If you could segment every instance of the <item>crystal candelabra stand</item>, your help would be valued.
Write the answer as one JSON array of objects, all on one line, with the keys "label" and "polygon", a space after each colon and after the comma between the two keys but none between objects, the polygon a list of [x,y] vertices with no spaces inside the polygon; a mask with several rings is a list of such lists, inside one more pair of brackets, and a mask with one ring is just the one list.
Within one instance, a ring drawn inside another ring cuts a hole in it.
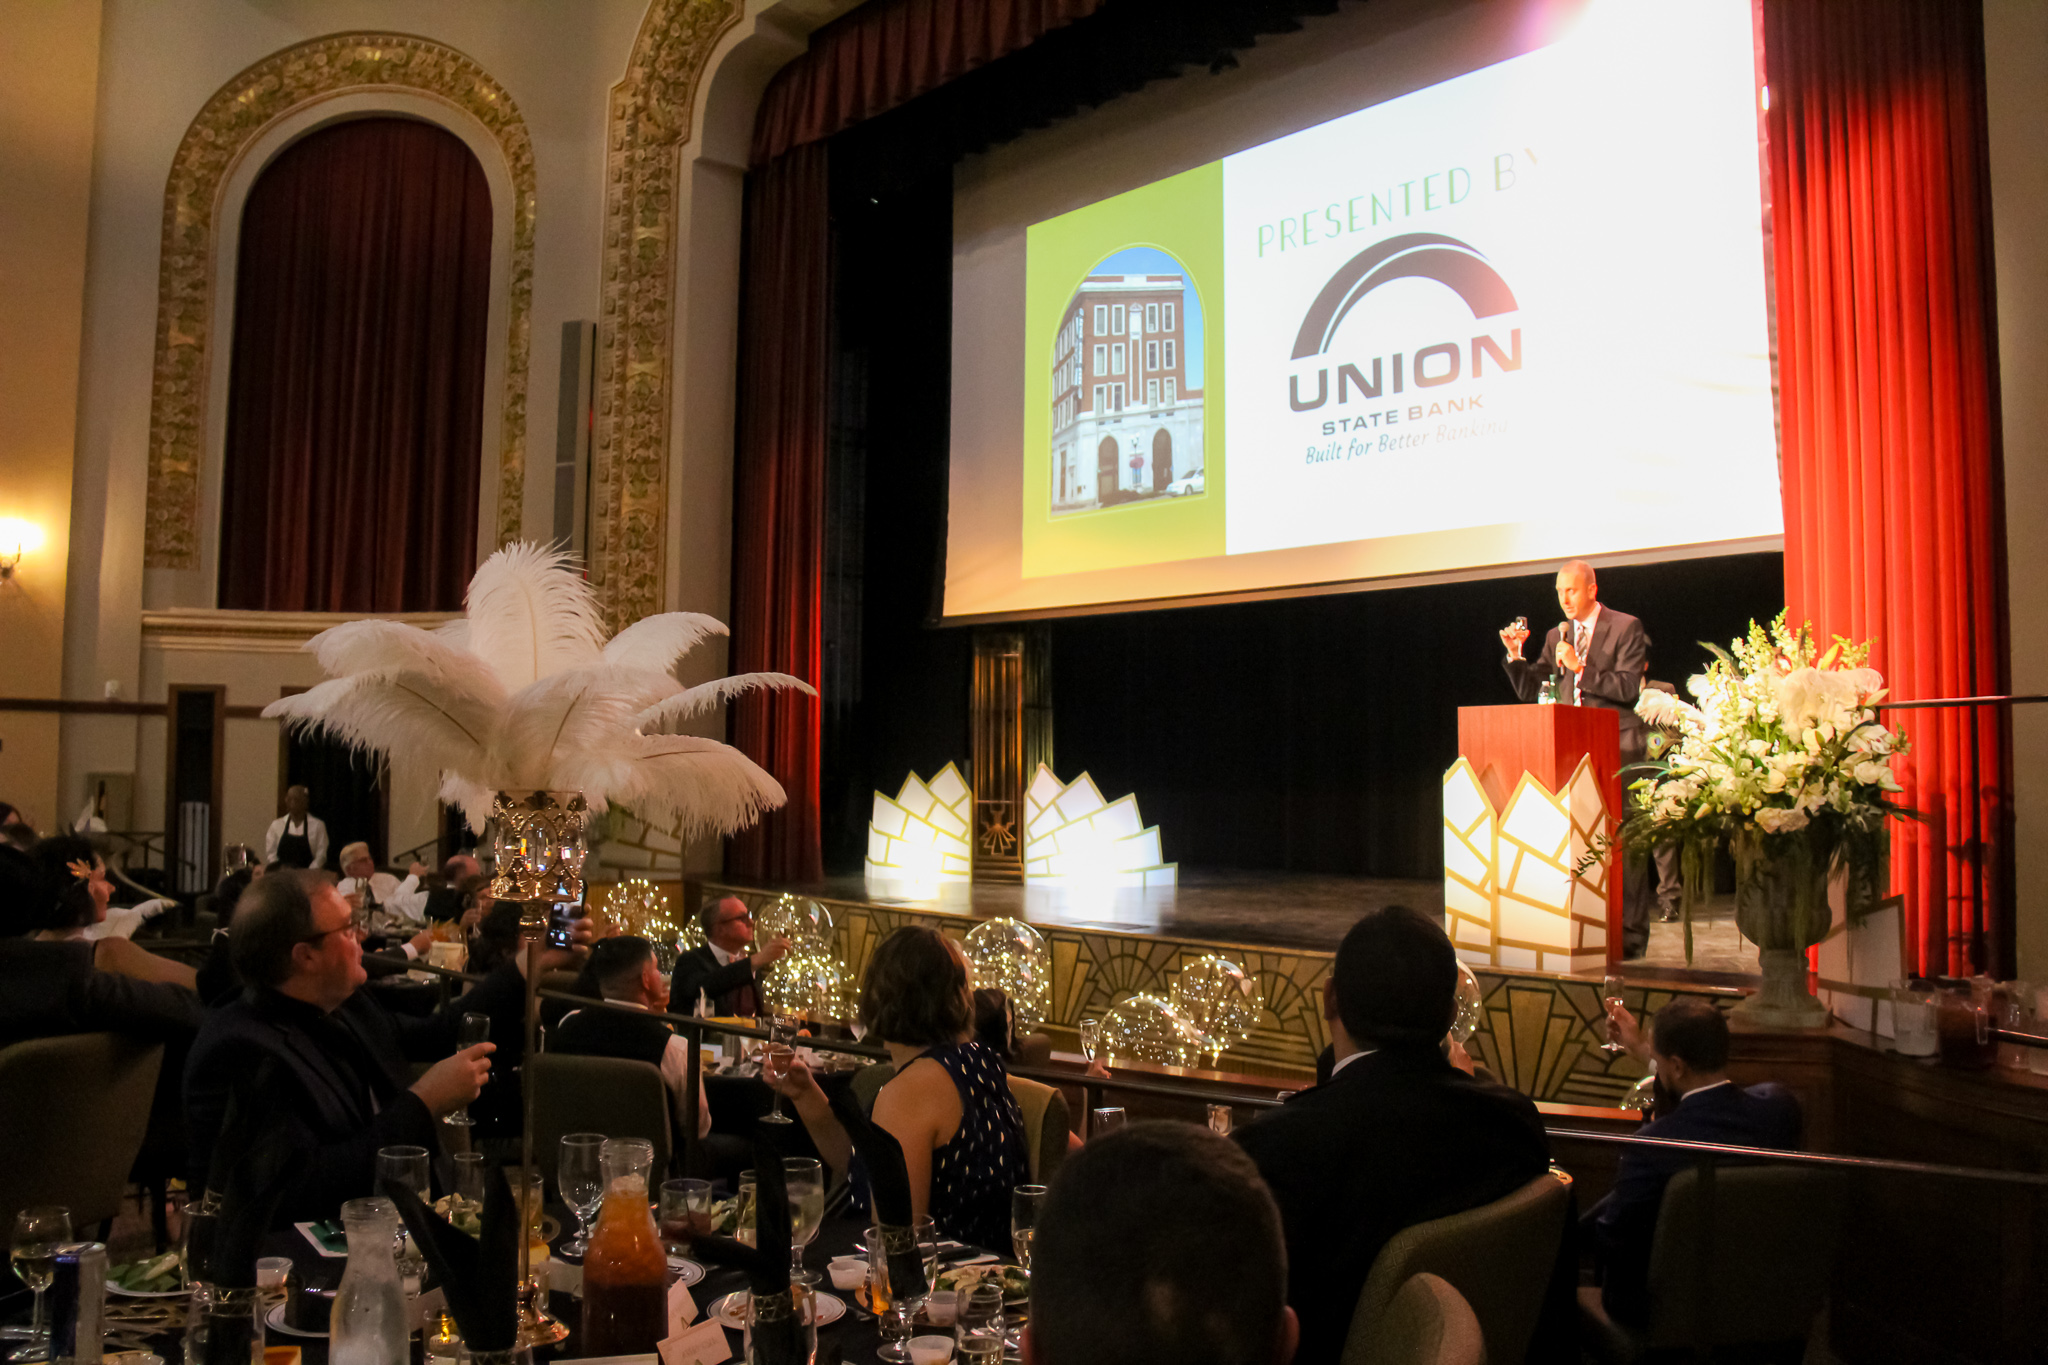
[{"label": "crystal candelabra stand", "polygon": [[[526,988],[524,1056],[536,1055],[538,1044],[540,958],[554,910],[580,908],[584,898],[582,870],[587,852],[585,836],[589,807],[580,791],[503,790],[494,794],[492,814],[495,862],[492,896],[520,902]],[[532,1260],[533,1235],[523,1235],[520,1257],[520,1345],[528,1347],[556,1342],[568,1336],[567,1327],[546,1313],[546,1272]],[[538,1216],[539,1200],[533,1149],[535,1086],[524,1086],[525,1116],[520,1190],[530,1192],[529,1216]]]}]

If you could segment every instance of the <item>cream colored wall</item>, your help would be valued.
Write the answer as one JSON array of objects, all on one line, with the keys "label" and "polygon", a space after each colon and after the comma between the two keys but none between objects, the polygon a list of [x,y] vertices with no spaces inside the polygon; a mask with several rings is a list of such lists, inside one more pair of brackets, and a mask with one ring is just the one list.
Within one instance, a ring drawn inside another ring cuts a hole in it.
[{"label": "cream colored wall", "polygon": [[[101,0],[46,0],[6,7],[0,50],[0,297],[0,517],[25,519],[41,531],[42,545],[23,559],[11,581],[0,582],[0,696],[50,698],[60,696],[72,512],[71,491],[78,405],[80,312],[87,268],[87,235],[101,23]],[[59,798],[59,724],[55,716],[0,711],[0,798],[19,805],[39,827],[50,828],[67,814]]]},{"label": "cream colored wall", "polygon": [[[2021,694],[2048,694],[2048,483],[2048,6],[2037,0],[1983,0],[1996,266],[2013,690]],[[2014,737],[2019,976],[2030,981],[2048,980],[2048,705],[2015,707]]]},{"label": "cream colored wall", "polygon": [[[261,684],[272,701],[281,674],[231,651],[187,651],[144,667],[142,535],[163,197],[174,151],[201,105],[237,72],[284,47],[334,32],[381,30],[425,36],[466,53],[508,90],[527,125],[535,156],[536,208],[528,402],[526,524],[550,526],[560,324],[595,317],[600,259],[606,94],[624,69],[646,0],[513,0],[491,5],[445,0],[109,0],[105,14],[98,138],[92,152],[91,259],[85,282],[84,337],[70,612],[63,656],[63,696],[99,699],[110,679],[129,697],[160,701],[165,681],[230,684],[232,700]],[[161,819],[162,726],[121,718],[73,716],[62,726],[62,804],[79,804],[87,772],[135,770],[138,818]],[[275,803],[275,729],[266,722],[229,722],[225,837],[236,840]],[[432,835],[432,783],[407,780],[396,776],[391,833],[395,849]]]}]

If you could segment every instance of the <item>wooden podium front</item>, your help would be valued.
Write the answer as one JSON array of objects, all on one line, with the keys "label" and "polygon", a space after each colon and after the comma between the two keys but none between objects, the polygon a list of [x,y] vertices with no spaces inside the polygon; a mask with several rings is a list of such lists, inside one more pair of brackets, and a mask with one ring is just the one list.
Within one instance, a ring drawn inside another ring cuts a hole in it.
[{"label": "wooden podium front", "polygon": [[1577,867],[1597,838],[1613,834],[1622,810],[1618,715],[1607,708],[1548,705],[1510,705],[1459,709],[1459,759],[1444,775],[1446,927],[1463,960],[1511,969],[1585,973],[1618,959],[1621,940],[1621,858],[1617,849],[1578,872]]}]

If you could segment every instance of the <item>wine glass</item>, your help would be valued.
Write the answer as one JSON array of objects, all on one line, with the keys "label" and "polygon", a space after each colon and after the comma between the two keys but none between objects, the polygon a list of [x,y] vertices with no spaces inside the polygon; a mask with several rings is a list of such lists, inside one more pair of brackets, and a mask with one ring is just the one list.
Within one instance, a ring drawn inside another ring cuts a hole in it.
[{"label": "wine glass", "polygon": [[61,1205],[24,1208],[16,1216],[13,1227],[10,1256],[15,1274],[32,1290],[33,1302],[30,1340],[14,1358],[20,1361],[41,1361],[50,1359],[50,1348],[44,1318],[44,1296],[54,1279],[56,1254],[59,1247],[72,1240],[72,1228],[69,1210]]},{"label": "wine glass", "polygon": [[786,1187],[792,1215],[791,1248],[792,1273],[802,1272],[804,1251],[817,1234],[823,1219],[825,1196],[824,1174],[820,1161],[810,1158],[785,1158],[783,1162]]},{"label": "wine glass", "polygon": [[765,1123],[786,1124],[794,1121],[782,1111],[782,1095],[772,1087],[784,1077],[794,1056],[794,1040],[797,1032],[796,1021],[793,1017],[777,1016],[770,1022],[768,1043],[763,1052],[762,1077],[771,1085],[772,1102],[771,1111],[761,1119]]},{"label": "wine glass", "polygon": [[[461,1017],[458,1029],[457,1046],[458,1051],[489,1041],[490,1020],[488,1015],[474,1012],[465,1012]],[[464,1127],[473,1126],[475,1122],[465,1106],[449,1115],[444,1121],[450,1125]]]},{"label": "wine glass", "polygon": [[1092,1018],[1085,1018],[1080,1021],[1078,1032],[1080,1044],[1085,1060],[1092,1063],[1096,1059],[1099,1036],[1099,1020]]},{"label": "wine glass", "polygon": [[1104,1136],[1125,1126],[1127,1119],[1126,1110],[1121,1107],[1098,1107],[1091,1112],[1093,1120],[1089,1136],[1092,1138]]},{"label": "wine glass", "polygon": [[590,1221],[602,1202],[604,1189],[600,1159],[601,1150],[606,1140],[605,1135],[594,1133],[572,1133],[564,1136],[560,1141],[557,1170],[557,1186],[563,1201],[577,1217],[579,1226],[576,1236],[561,1249],[566,1254],[580,1256],[587,1252]]},{"label": "wine glass", "polygon": [[1221,1136],[1229,1136],[1233,1126],[1233,1112],[1229,1104],[1207,1104],[1207,1119],[1209,1130]]},{"label": "wine glass", "polygon": [[1603,1017],[1605,1040],[1601,1045],[1603,1051],[1613,1054],[1623,1051],[1622,1045],[1615,1040],[1615,1027],[1611,1012],[1612,1008],[1623,1004],[1624,981],[1620,976],[1609,975],[1602,978],[1601,997],[1604,1008]]}]

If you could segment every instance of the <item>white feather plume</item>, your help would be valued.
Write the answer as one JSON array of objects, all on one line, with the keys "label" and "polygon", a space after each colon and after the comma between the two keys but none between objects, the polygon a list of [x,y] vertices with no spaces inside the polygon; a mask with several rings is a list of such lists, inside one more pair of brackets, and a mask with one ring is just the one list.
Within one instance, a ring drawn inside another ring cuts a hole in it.
[{"label": "white feather plume", "polygon": [[812,696],[817,696],[816,689],[799,678],[778,672],[755,672],[718,679],[679,691],[640,713],[636,718],[637,725],[645,734],[663,733],[671,726],[707,711],[739,695],[758,689],[793,689]]},{"label": "white feather plume", "polygon": [[499,550],[483,563],[473,577],[467,595],[469,648],[489,664],[508,692],[515,692],[550,674],[599,661],[603,636],[600,615],[587,582],[571,568],[568,553],[522,542]]},{"label": "white feather plume", "polygon": [[650,733],[756,688],[792,688],[815,696],[812,686],[786,674],[756,672],[684,689],[671,672],[678,657],[725,626],[709,616],[680,612],[649,618],[623,630],[607,646],[590,589],[561,552],[521,543],[497,552],[479,568],[469,587],[467,617],[428,631],[392,621],[364,620],[333,628],[309,643],[331,680],[267,707],[263,715],[329,732],[347,743],[386,755],[400,752],[441,770],[441,799],[462,809],[471,829],[481,832],[497,790],[538,787],[579,790],[595,813],[621,803],[645,818],[671,822],[682,835],[736,832],[786,800],[781,785],[739,751],[711,739]]},{"label": "white feather plume", "polygon": [[647,617],[621,630],[603,649],[604,662],[646,668],[665,673],[673,669],[677,661],[705,637],[728,634],[726,625],[710,616],[698,613],[674,612]]},{"label": "white feather plume", "polygon": [[515,695],[492,746],[493,756],[509,787],[582,788],[587,784],[575,777],[634,730],[634,717],[653,702],[681,688],[666,674],[602,664],[573,669],[543,678]]},{"label": "white feather plume", "polygon": [[303,727],[323,730],[353,746],[387,754],[402,752],[442,769],[477,774],[485,769],[490,741],[502,713],[492,697],[483,697],[420,672],[399,670],[379,673],[360,673],[332,680],[266,706],[263,716],[285,719]]},{"label": "white feather plume", "polygon": [[777,781],[738,750],[717,741],[695,736],[636,736],[629,747],[635,751],[610,792],[611,801],[631,807],[641,818],[670,823],[684,840],[702,833],[730,834],[753,823],[761,815],[784,804],[787,795]]}]

